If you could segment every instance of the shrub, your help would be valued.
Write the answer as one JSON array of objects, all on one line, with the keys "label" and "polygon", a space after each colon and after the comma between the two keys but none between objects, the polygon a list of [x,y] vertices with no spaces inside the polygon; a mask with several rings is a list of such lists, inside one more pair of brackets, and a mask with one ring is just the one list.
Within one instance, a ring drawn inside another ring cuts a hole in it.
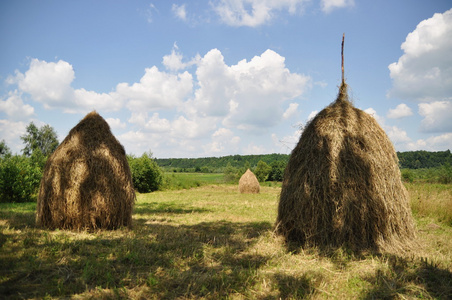
[{"label": "shrub", "polygon": [[270,172],[267,180],[270,181],[282,181],[283,179],[284,171],[286,166],[286,162],[282,161],[275,161],[271,163],[271,170]]},{"label": "shrub", "polygon": [[267,180],[272,169],[268,164],[262,161],[259,161],[256,168],[254,172],[259,182],[263,182]]},{"label": "shrub", "polygon": [[448,163],[446,163],[440,168],[439,173],[439,180],[437,180],[441,183],[446,184],[452,183],[452,166]]},{"label": "shrub", "polygon": [[239,178],[240,178],[241,174],[238,169],[234,167],[233,167],[229,162],[224,170],[224,178],[225,182],[238,182]]},{"label": "shrub", "polygon": [[160,168],[149,153],[144,153],[141,157],[137,158],[132,156],[128,156],[129,163],[132,174],[132,178],[135,190],[141,193],[146,193],[158,190],[163,186],[163,173]]},{"label": "shrub", "polygon": [[404,182],[408,182],[412,183],[414,180],[415,175],[414,174],[412,170],[408,169],[402,169],[401,172],[402,179]]},{"label": "shrub", "polygon": [[35,201],[39,187],[40,180],[42,176],[42,170],[39,164],[33,161],[33,159],[22,155],[7,155],[0,160],[0,202],[24,202]]}]

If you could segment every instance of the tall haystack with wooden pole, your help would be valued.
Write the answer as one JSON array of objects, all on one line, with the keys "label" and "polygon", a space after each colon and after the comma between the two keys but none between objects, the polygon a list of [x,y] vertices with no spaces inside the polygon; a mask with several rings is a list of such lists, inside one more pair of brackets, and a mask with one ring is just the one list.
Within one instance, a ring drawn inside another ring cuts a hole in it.
[{"label": "tall haystack with wooden pole", "polygon": [[401,181],[397,155],[392,144],[384,131],[373,117],[361,110],[354,107],[348,97],[343,68],[343,51],[342,53],[342,81],[337,99],[322,111],[307,124],[296,147],[292,151],[284,176],[278,209],[276,230],[288,242],[296,242],[304,246],[317,246],[323,248],[345,247],[354,251],[372,250],[377,252],[386,251],[399,251],[407,248],[415,236],[415,229],[409,204],[408,194]]},{"label": "tall haystack with wooden pole", "polygon": [[247,169],[247,170],[241,177],[239,181],[239,189],[240,193],[251,193],[255,194],[260,192],[260,185],[254,173],[249,169]]},{"label": "tall haystack with wooden pole", "polygon": [[51,229],[59,228],[80,230],[85,229],[114,229],[125,226],[130,227],[132,223],[132,210],[136,198],[133,186],[131,173],[124,148],[113,135],[108,124],[100,115],[93,111],[84,117],[72,130],[47,161],[41,181],[37,204],[37,212],[36,219],[37,225]]}]

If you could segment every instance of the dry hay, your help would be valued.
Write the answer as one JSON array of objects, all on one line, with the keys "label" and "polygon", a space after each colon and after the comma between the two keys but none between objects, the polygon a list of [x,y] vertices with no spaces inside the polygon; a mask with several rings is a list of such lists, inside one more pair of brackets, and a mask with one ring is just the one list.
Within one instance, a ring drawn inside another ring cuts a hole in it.
[{"label": "dry hay", "polygon": [[324,109],[306,126],[298,143],[292,152],[285,171],[279,203],[276,231],[285,237],[287,242],[296,242],[303,246],[317,246],[322,248],[339,247],[344,246],[354,251],[368,250],[375,251],[402,251],[408,247],[416,234],[409,204],[408,194],[401,181],[397,155],[392,144],[383,130],[372,116],[354,107],[348,100],[347,85],[343,81],[337,100]]},{"label": "dry hay", "polygon": [[247,169],[247,170],[241,177],[239,181],[239,189],[240,193],[251,193],[255,194],[260,192],[260,186],[258,181],[254,173],[249,169]]},{"label": "dry hay", "polygon": [[131,173],[123,146],[116,139],[111,132],[108,124],[100,115],[93,111],[87,115],[70,131],[68,135],[46,162],[38,196],[36,221],[38,226],[54,229],[113,229],[125,226],[131,227],[132,222],[132,210],[136,198],[133,186]]}]

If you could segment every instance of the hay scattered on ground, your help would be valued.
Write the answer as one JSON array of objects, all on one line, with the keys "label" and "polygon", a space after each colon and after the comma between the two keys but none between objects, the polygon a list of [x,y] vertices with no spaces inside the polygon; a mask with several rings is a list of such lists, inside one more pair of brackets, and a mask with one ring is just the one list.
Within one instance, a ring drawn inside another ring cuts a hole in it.
[{"label": "hay scattered on ground", "polygon": [[113,229],[124,226],[130,227],[132,223],[132,211],[135,200],[135,193],[133,188],[131,172],[126,157],[125,150],[111,132],[108,124],[97,112],[91,112],[75,126],[47,161],[41,182],[37,205],[37,214],[36,219],[37,225],[52,229],[58,228],[65,229]]},{"label": "hay scattered on ground", "polygon": [[239,181],[239,189],[240,193],[259,193],[260,191],[260,185],[254,173],[249,169],[247,169],[247,170],[241,177]]},{"label": "hay scattered on ground", "polygon": [[405,249],[411,242],[415,235],[414,225],[409,204],[408,194],[402,183],[396,153],[392,144],[383,130],[372,116],[354,107],[348,99],[347,86],[343,81],[336,101],[324,109],[306,126],[298,143],[292,152],[284,175],[276,225],[277,232],[285,237],[287,241],[296,242],[306,246],[335,247],[345,246],[353,250],[399,251]]}]

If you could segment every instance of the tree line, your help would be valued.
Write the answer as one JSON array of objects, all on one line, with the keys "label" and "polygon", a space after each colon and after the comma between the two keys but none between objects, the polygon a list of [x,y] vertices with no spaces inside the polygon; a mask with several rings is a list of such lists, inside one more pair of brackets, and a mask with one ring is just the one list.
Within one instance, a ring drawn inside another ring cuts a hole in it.
[{"label": "tree line", "polygon": [[232,155],[220,157],[187,158],[157,158],[155,159],[158,165],[167,171],[184,172],[201,172],[206,173],[210,172],[219,173],[223,173],[225,169],[228,165],[235,168],[256,167],[260,161],[269,165],[275,162],[282,162],[286,165],[289,159],[289,155],[273,153],[274,154],[252,155]]},{"label": "tree line", "polygon": [[[270,165],[275,161],[288,163],[290,155],[286,154],[274,154],[252,155],[233,155],[221,157],[187,158],[155,158],[158,165],[167,171],[186,172],[215,172],[222,173],[228,165],[237,168],[244,168],[247,164],[255,168],[260,161]],[[400,169],[415,169],[436,168],[445,165],[452,165],[452,154],[450,150],[433,152],[425,151],[419,151],[397,152]]]},{"label": "tree line", "polygon": [[446,165],[452,165],[452,154],[450,150],[434,152],[424,151],[420,151],[398,152],[397,153],[399,160],[400,167],[403,169],[420,169],[435,168],[440,167]]}]

